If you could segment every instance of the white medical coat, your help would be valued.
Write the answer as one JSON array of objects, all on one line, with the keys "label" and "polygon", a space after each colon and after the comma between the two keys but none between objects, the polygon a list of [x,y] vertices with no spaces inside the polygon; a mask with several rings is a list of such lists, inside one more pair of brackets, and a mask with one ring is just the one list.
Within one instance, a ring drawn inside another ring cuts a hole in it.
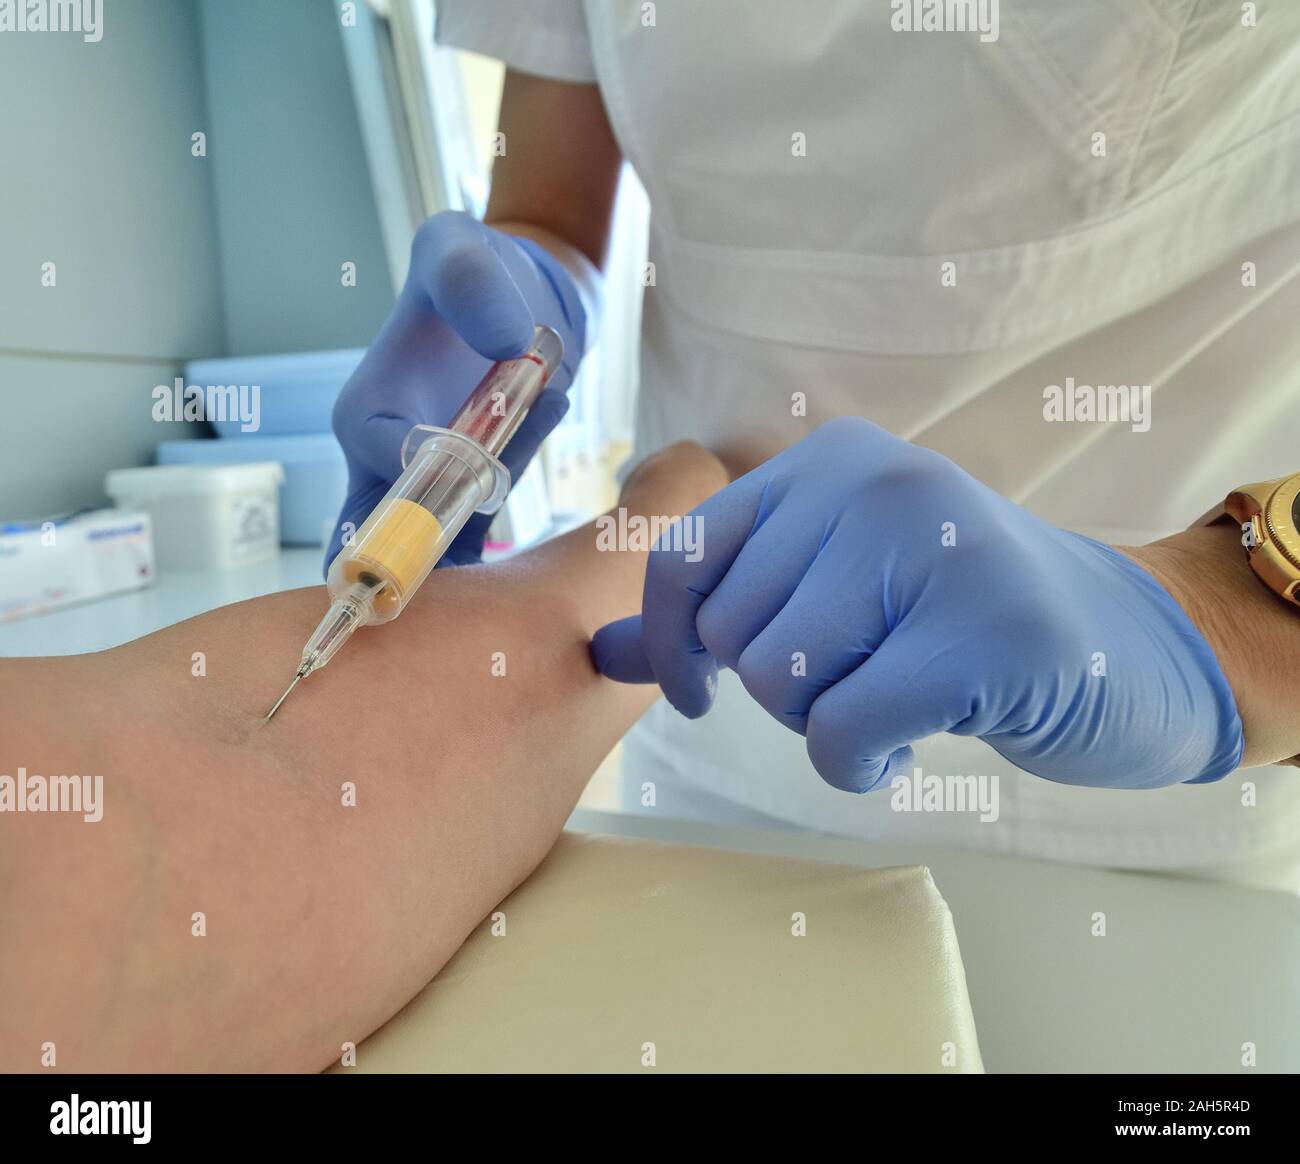
[{"label": "white medical coat", "polygon": [[[997,40],[971,32],[895,32],[886,0],[658,0],[439,0],[438,40],[494,56],[523,72],[599,85],[615,134],[651,197],[654,282],[645,295],[637,444],[642,453],[677,439],[775,452],[835,415],[858,414],[944,455],[1046,520],[1114,541],[1144,541],[1184,527],[1236,485],[1300,470],[1300,4],[1269,4],[1251,28],[1238,5],[1179,0],[1025,0],[1001,5]],[[826,787],[807,761],[802,739],[767,717],[728,672],[710,715],[688,723],[661,702],[629,738],[624,759],[634,803],[653,782],[657,812],[693,814],[692,804],[721,802],[802,826],[884,840],[915,840],[1090,863],[1195,870],[1300,887],[1300,773],[1280,766],[1241,772],[1217,784],[1138,792],[1062,787],[1019,771],[978,740],[943,735],[916,748],[925,772],[997,775],[1000,805],[996,823],[969,813],[897,813],[887,791],[856,797]],[[1044,391],[1073,385],[1151,385],[1149,424],[1045,420]]]}]

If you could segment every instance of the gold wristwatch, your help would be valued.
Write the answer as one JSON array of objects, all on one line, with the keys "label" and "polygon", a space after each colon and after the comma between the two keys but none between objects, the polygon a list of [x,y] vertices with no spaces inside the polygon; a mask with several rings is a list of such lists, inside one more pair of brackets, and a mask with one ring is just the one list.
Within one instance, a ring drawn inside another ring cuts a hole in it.
[{"label": "gold wristwatch", "polygon": [[1251,568],[1261,581],[1290,604],[1300,605],[1300,472],[1280,479],[1242,486],[1230,493],[1220,508],[1207,515],[1203,522],[1208,525],[1227,516],[1236,520],[1241,529],[1241,540]]}]

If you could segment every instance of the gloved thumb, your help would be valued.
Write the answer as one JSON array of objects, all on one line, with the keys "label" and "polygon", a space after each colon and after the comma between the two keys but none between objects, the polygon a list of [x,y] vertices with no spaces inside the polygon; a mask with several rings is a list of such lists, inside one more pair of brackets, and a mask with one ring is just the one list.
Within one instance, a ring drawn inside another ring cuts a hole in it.
[{"label": "gloved thumb", "polygon": [[531,310],[508,264],[532,263],[512,240],[463,213],[445,212],[430,219],[421,227],[413,244],[406,293],[430,306],[469,346],[491,361],[521,356],[532,339],[534,323]]},{"label": "gloved thumb", "polygon": [[639,614],[607,624],[600,628],[593,637],[590,649],[592,661],[598,672],[618,682],[629,683],[655,683],[656,677],[642,645],[642,619]]}]

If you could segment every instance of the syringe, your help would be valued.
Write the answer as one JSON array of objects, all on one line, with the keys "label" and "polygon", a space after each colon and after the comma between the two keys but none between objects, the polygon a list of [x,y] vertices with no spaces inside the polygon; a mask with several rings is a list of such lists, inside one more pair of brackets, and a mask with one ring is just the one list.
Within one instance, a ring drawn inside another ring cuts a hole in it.
[{"label": "syringe", "polygon": [[446,428],[417,424],[407,436],[400,453],[404,471],[331,565],[326,584],[333,602],[305,646],[293,681],[265,717],[268,722],[301,679],[326,665],[359,627],[391,621],[399,615],[474,512],[492,514],[500,507],[511,485],[509,472],[498,457],[563,359],[563,340],[552,328],[537,326],[530,349],[521,357],[493,364]]}]

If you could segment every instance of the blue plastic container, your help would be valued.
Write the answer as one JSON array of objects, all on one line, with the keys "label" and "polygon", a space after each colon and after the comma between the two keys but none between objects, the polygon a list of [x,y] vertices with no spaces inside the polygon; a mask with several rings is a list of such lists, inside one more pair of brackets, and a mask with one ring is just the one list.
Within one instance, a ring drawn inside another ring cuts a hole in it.
[{"label": "blue plastic container", "polygon": [[364,348],[332,351],[192,361],[185,366],[185,386],[243,385],[259,387],[260,423],[256,433],[241,433],[239,419],[212,420],[212,425],[220,437],[247,440],[259,436],[306,435],[330,431],[332,409],[340,390],[364,355]]}]

